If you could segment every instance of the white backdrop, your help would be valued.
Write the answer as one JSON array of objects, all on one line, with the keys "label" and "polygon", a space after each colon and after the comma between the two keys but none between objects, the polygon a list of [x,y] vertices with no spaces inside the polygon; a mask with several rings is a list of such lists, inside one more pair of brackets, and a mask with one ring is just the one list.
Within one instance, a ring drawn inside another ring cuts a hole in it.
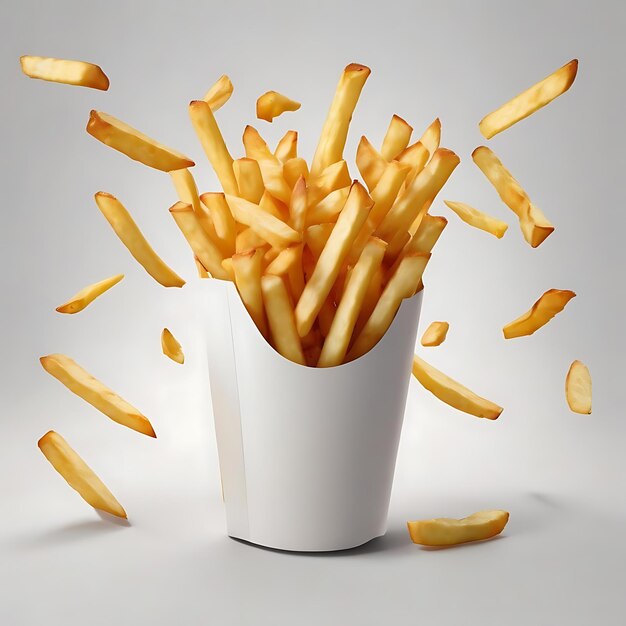
[{"label": "white backdrop", "polygon": [[[1,6],[0,64],[5,85],[2,98],[4,218],[0,246],[3,339],[0,483],[4,511],[0,524],[0,624],[58,624],[247,624],[392,623],[408,619],[438,623],[621,623],[624,608],[624,442],[626,423],[621,401],[624,369],[623,208],[617,191],[624,164],[623,73],[625,12],[619,2],[360,2],[37,2],[26,0]],[[478,420],[447,407],[412,382],[398,462],[388,536],[354,552],[328,556],[293,555],[257,549],[225,538],[204,360],[186,290],[161,288],[132,260],[95,206],[92,194],[101,189],[115,194],[131,211],[154,247],[172,267],[192,281],[196,272],[185,243],[166,210],[176,199],[168,176],[137,164],[100,144],[84,132],[90,108],[105,110],[192,157],[201,191],[218,188],[189,123],[186,106],[224,72],[232,77],[236,93],[217,116],[232,152],[240,157],[242,128],[251,122],[273,143],[290,127],[300,131],[300,153],[310,157],[342,67],[353,60],[373,68],[355,115],[346,152],[352,158],[361,133],[379,145],[392,113],[403,116],[420,132],[438,115],[443,122],[442,144],[457,151],[462,162],[431,211],[450,220],[428,268],[421,329],[435,319],[451,322],[446,344],[420,353],[434,365],[506,408],[499,421]],[[536,251],[524,243],[515,220],[469,157],[484,141],[476,125],[485,113],[574,57],[581,61],[573,89],[547,108],[488,142],[556,226],[556,232]],[[154,441],[111,423],[43,372],[37,358],[52,351],[69,354],[148,415],[160,437]],[[130,513],[130,528],[103,522],[57,477],[36,448],[36,440],[51,427],[63,434],[98,472]],[[490,543],[431,552],[410,544],[404,524],[410,518],[465,515],[482,508],[510,509],[511,520],[503,536]],[[102,65],[112,81],[107,93],[28,80],[18,69],[21,53],[91,60]],[[504,341],[500,330],[550,288],[572,289],[578,294],[564,312],[534,336]],[[569,413],[564,398],[564,376],[574,358],[588,364],[594,380],[594,412],[590,417]],[[502,241],[464,225],[443,205],[442,198],[468,202],[510,223]],[[84,285],[121,271],[124,281],[81,314],[61,317],[53,308]],[[254,119],[254,100],[270,88],[302,101],[302,110],[279,117],[272,125]],[[161,356],[159,333],[167,325],[183,344],[188,361],[182,368]]]}]

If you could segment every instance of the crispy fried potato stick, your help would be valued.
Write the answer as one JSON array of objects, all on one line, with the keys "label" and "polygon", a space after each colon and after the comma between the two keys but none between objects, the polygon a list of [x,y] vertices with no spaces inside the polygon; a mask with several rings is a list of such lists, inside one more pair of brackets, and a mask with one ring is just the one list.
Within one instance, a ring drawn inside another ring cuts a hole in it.
[{"label": "crispy fried potato stick", "polygon": [[236,252],[241,253],[252,249],[261,248],[267,245],[267,242],[251,228],[247,227],[238,234],[236,238]]},{"label": "crispy fried potato stick", "polygon": [[418,357],[414,355],[412,373],[422,386],[443,402],[461,411],[480,418],[485,418],[493,420],[497,419],[504,409],[492,402],[475,394],[470,390],[433,367]]},{"label": "crispy fried potato stick", "polygon": [[578,60],[574,59],[559,69],[506,103],[482,119],[479,124],[479,128],[484,137],[489,139],[529,116],[536,111],[545,106],[570,88],[576,77],[578,66]]},{"label": "crispy fried potato stick", "polygon": [[253,203],[258,204],[265,192],[265,189],[259,163],[255,160],[250,158],[244,157],[233,162],[233,168],[239,191],[239,196]]},{"label": "crispy fried potato stick", "polygon": [[274,156],[284,163],[292,159],[297,158],[297,152],[298,134],[296,130],[288,130],[278,143],[275,151]]},{"label": "crispy fried potato stick", "polygon": [[304,230],[306,222],[307,202],[307,187],[305,178],[301,176],[297,181],[293,189],[289,208],[291,225],[294,230],[301,232]]},{"label": "crispy fried potato stick", "polygon": [[199,278],[210,278],[210,275],[206,269],[202,264],[196,255],[194,255],[194,259],[196,266]]},{"label": "crispy fried potato stick", "polygon": [[256,104],[256,112],[257,118],[268,122],[272,122],[274,118],[279,116],[285,112],[294,112],[301,108],[301,103],[293,100],[275,91],[268,91],[258,98]]},{"label": "crispy fried potato stick", "polygon": [[296,328],[293,308],[290,301],[287,289],[281,277],[270,275],[264,275],[261,280],[263,299],[273,343],[277,351],[289,360],[306,366],[306,361],[299,336]]},{"label": "crispy fried potato stick", "polygon": [[441,123],[438,117],[427,128],[419,141],[429,153],[431,157],[440,146],[441,132]]},{"label": "crispy fried potato stick", "polygon": [[126,519],[127,515],[123,507],[94,472],[70,446],[64,438],[54,431],[48,431],[38,442],[38,447],[54,468],[79,495],[91,506],[115,516]]},{"label": "crispy fried potato stick", "polygon": [[229,276],[229,280],[234,283],[235,281],[235,277],[232,260],[232,256],[227,258],[223,259],[222,264],[222,268],[227,272]]},{"label": "crispy fried potato stick", "polygon": [[383,266],[374,273],[366,291],[356,323],[353,332],[353,338],[358,337],[365,324],[370,317],[382,294],[383,282],[385,272]]},{"label": "crispy fried potato stick", "polygon": [[508,224],[474,208],[464,203],[444,200],[444,203],[463,221],[471,226],[480,229],[493,235],[501,239],[508,228]]},{"label": "crispy fried potato stick", "polygon": [[124,154],[132,159],[159,170],[167,172],[194,166],[194,162],[184,155],[164,146],[118,119],[103,112],[92,110],[86,128],[88,133],[106,145]]},{"label": "crispy fried potato stick", "polygon": [[387,166],[387,162],[383,156],[377,151],[365,136],[362,136],[357,148],[356,157],[356,163],[360,173],[368,189],[372,191],[379,181]]},{"label": "crispy fried potato stick", "polygon": [[485,510],[473,514],[460,520],[447,518],[440,518],[428,520],[412,521],[406,522],[411,539],[416,544],[428,546],[447,546],[488,539],[501,533],[508,522],[509,513],[502,510]]},{"label": "crispy fried potato stick", "polygon": [[318,224],[308,227],[304,235],[304,240],[308,248],[312,253],[315,260],[319,258],[334,228],[335,224],[331,223],[325,223],[321,224]]},{"label": "crispy fried potato stick", "polygon": [[386,265],[391,265],[395,263],[402,251],[411,239],[411,234],[407,231],[397,231],[391,239],[388,244],[385,254],[385,261]]},{"label": "crispy fried potato stick", "polygon": [[210,192],[200,195],[200,202],[209,212],[217,238],[220,242],[220,248],[224,256],[231,256],[235,250],[236,224],[223,193]]},{"label": "crispy fried potato stick", "polygon": [[208,236],[202,228],[198,219],[191,205],[180,202],[176,202],[169,210],[177,225],[181,231],[195,255],[197,256],[201,263],[214,278],[228,280],[229,277],[223,269],[221,263],[224,256],[216,244]]},{"label": "crispy fried potato stick", "polygon": [[184,354],[181,346],[177,339],[173,335],[169,329],[164,328],[161,334],[161,345],[163,354],[172,360],[180,364],[184,364]]},{"label": "crispy fried potato stick", "polygon": [[566,400],[571,411],[581,414],[591,414],[592,410],[592,382],[589,370],[581,361],[575,360],[571,365],[567,374],[565,387],[566,393]]},{"label": "crispy fried potato stick", "polygon": [[413,129],[404,119],[394,114],[392,118],[382,143],[381,150],[381,154],[387,161],[391,161],[396,158],[407,147],[410,140]]},{"label": "crispy fried potato stick", "polygon": [[340,301],[323,345],[317,367],[329,367],[340,365],[344,360],[359,312],[372,277],[381,266],[386,246],[385,242],[376,238],[370,238],[348,278]]},{"label": "crispy fried potato stick", "polygon": [[326,167],[342,159],[350,122],[362,89],[371,71],[367,66],[352,63],[345,68],[338,84],[330,109],[323,127],[320,139],[312,162],[311,173],[315,176],[321,173]]},{"label": "crispy fried potato stick", "polygon": [[302,257],[303,251],[303,244],[298,244],[282,250],[272,261],[266,268],[265,273],[269,275],[283,276],[287,278],[290,292],[294,302],[297,302],[301,295],[305,284],[304,278]]},{"label": "crispy fried potato stick", "polygon": [[346,202],[349,192],[349,187],[344,187],[334,191],[329,194],[313,207],[309,206],[306,217],[306,224],[309,226],[324,223],[336,222],[337,218]]},{"label": "crispy fried potato stick", "polygon": [[424,333],[421,339],[421,345],[427,347],[435,347],[440,345],[445,341],[449,328],[449,323],[444,321],[435,321],[430,324]]},{"label": "crispy fried potato stick", "polygon": [[151,247],[126,209],[114,196],[105,192],[97,192],[95,196],[96,204],[119,238],[133,256],[155,280],[166,287],[182,287],[186,282],[167,266]]},{"label": "crispy fried potato stick", "polygon": [[266,212],[272,215],[282,221],[286,222],[289,218],[289,213],[288,206],[275,198],[267,190],[263,195],[259,204],[259,207]]},{"label": "crispy fried potato stick", "polygon": [[43,368],[71,391],[86,401],[114,421],[136,431],[151,437],[156,437],[150,421],[135,408],[90,374],[83,368],[70,358],[61,354],[53,354],[39,358]]},{"label": "crispy fried potato stick", "polygon": [[419,140],[409,146],[398,155],[397,160],[398,162],[411,168],[413,178],[423,170],[431,155],[426,147]]},{"label": "crispy fried potato stick", "polygon": [[284,163],[283,168],[283,176],[291,189],[292,189],[299,178],[302,177],[307,181],[309,177],[309,173],[308,166],[305,159],[301,158],[292,158]]},{"label": "crispy fried potato stick", "polygon": [[543,294],[533,305],[531,309],[515,320],[504,326],[503,331],[505,339],[509,339],[533,334],[537,330],[546,324],[554,317],[563,310],[569,301],[577,295],[573,291],[567,290],[550,289]]},{"label": "crispy fried potato stick", "polygon": [[342,160],[331,165],[327,168],[318,176],[308,181],[308,202],[309,206],[313,206],[319,203],[329,194],[338,189],[349,187],[352,183],[346,162]]},{"label": "crispy fried potato stick", "polygon": [[89,285],[83,288],[67,301],[56,308],[57,312],[68,314],[74,314],[83,310],[98,297],[118,283],[124,278],[124,274],[119,274]]},{"label": "crispy fried potato stick", "polygon": [[233,92],[233,85],[229,77],[224,74],[212,85],[206,93],[203,99],[210,107],[213,112],[215,112],[223,106],[230,98]]},{"label": "crispy fried potato stick", "polygon": [[373,348],[383,336],[391,324],[403,299],[411,297],[416,292],[424,270],[430,257],[429,253],[418,253],[405,256],[383,290],[380,298],[367,321],[357,337],[347,356],[348,361],[355,360]]},{"label": "crispy fried potato stick", "polygon": [[24,74],[32,78],[77,86],[82,86],[105,91],[109,89],[109,79],[99,66],[88,62],[36,56],[25,55],[20,58],[21,67]]},{"label": "crispy fried potato stick", "polygon": [[242,300],[252,319],[263,336],[268,338],[268,331],[261,287],[261,282],[263,255],[262,249],[254,249],[233,255],[232,260],[232,264],[235,276],[235,282]]}]

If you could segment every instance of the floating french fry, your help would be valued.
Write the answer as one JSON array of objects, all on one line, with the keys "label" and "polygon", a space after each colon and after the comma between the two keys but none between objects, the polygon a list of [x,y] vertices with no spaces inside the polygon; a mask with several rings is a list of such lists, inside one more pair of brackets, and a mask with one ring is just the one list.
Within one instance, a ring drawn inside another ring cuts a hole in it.
[{"label": "floating french fry", "polygon": [[56,308],[57,312],[68,314],[78,313],[84,309],[98,297],[118,283],[124,278],[124,274],[118,274],[93,284],[88,285],[75,294],[74,296],[61,305]]},{"label": "floating french fry", "polygon": [[106,91],[109,87],[109,79],[99,66],[88,62],[47,57],[25,55],[20,58],[21,67],[24,74],[31,78],[77,86],[82,86]]},{"label": "floating french fry", "polygon": [[227,75],[222,75],[209,89],[206,93],[203,99],[210,107],[213,112],[214,112],[221,108],[230,98],[233,92],[233,85],[230,79]]},{"label": "floating french fry", "polygon": [[444,200],[444,202],[460,219],[469,225],[489,233],[501,239],[508,228],[508,224],[470,206],[464,203]]},{"label": "floating french fry", "polygon": [[168,328],[164,328],[161,334],[161,345],[163,354],[172,360],[180,364],[184,364],[184,354],[181,345]]},{"label": "floating french fry", "polygon": [[301,108],[301,103],[295,101],[275,91],[268,91],[258,98],[256,104],[256,112],[257,118],[270,122],[275,118],[286,112],[294,112]]},{"label": "floating french fry", "polygon": [[592,410],[592,382],[589,370],[581,361],[576,360],[571,364],[566,377],[566,400],[571,411],[581,414],[591,414]]},{"label": "floating french fry", "polygon": [[435,347],[441,345],[446,339],[449,328],[449,322],[435,321],[430,324],[424,333],[421,339],[421,345],[427,347]]}]

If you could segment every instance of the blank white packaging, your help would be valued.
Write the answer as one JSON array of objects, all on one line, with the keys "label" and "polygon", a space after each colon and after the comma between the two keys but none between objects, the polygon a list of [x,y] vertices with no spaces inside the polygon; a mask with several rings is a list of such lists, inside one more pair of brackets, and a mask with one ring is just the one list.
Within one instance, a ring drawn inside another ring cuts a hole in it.
[{"label": "blank white packaging", "polygon": [[233,283],[216,280],[202,280],[200,287],[206,326],[209,373],[228,535],[260,545],[289,551],[328,551],[352,548],[384,534],[399,439],[402,425],[423,292],[403,302],[390,328],[375,348],[358,360],[337,367],[323,369],[300,366],[283,358],[261,336],[241,301]]}]

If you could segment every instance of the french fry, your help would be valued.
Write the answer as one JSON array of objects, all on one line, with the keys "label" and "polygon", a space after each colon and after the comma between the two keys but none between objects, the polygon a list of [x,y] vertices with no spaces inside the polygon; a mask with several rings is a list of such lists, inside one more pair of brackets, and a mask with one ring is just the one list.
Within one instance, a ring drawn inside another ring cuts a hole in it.
[{"label": "french fry", "polygon": [[167,172],[194,166],[194,162],[184,155],[164,146],[125,123],[103,112],[91,110],[86,129],[89,134],[106,145],[124,154],[132,159],[159,170]]},{"label": "french fry", "polygon": [[296,130],[288,130],[278,143],[274,153],[274,156],[279,159],[283,164],[290,160],[297,158],[297,152],[298,134]]},{"label": "french fry", "polygon": [[493,235],[501,239],[508,228],[508,224],[470,206],[464,203],[444,200],[444,202],[462,221],[476,228],[480,229]]},{"label": "french fry", "polygon": [[95,473],[71,447],[64,438],[54,431],[50,431],[38,440],[38,447],[54,468],[66,481],[88,504],[95,508],[121,518],[127,519],[127,515],[123,507]]},{"label": "french fry", "polygon": [[263,195],[259,204],[259,207],[266,212],[272,215],[282,221],[288,221],[289,217],[289,212],[288,205],[286,205],[272,196],[267,190]]},{"label": "french fry", "polygon": [[221,243],[220,248],[225,256],[231,256],[235,250],[236,224],[223,193],[209,192],[211,193],[203,193],[200,197],[200,202],[208,211],[211,217],[216,236]]},{"label": "french fry", "polygon": [[229,276],[229,280],[234,283],[235,281],[235,277],[232,259],[232,257],[229,257],[222,260],[222,268],[226,271]]},{"label": "french fry", "polygon": [[240,198],[226,194],[225,198],[235,219],[240,223],[250,227],[267,242],[274,247],[281,249],[287,247],[291,244],[300,242],[302,238],[301,234],[296,231],[279,219],[265,211],[257,205]]},{"label": "french fry", "polygon": [[367,66],[351,63],[344,69],[336,90],[330,109],[323,127],[320,139],[312,163],[311,172],[314,177],[330,165],[342,159],[350,122],[363,87],[371,71]]},{"label": "french fry", "polygon": [[161,335],[161,345],[163,354],[172,360],[180,364],[184,364],[184,354],[181,346],[177,339],[173,335],[169,329],[163,328]]},{"label": "french fry", "polygon": [[563,310],[569,301],[577,295],[573,291],[567,290],[550,289],[543,294],[533,305],[531,309],[515,320],[504,326],[503,331],[505,339],[515,338],[530,335],[545,325],[554,317]]},{"label": "french fry", "polygon": [[390,326],[403,299],[411,297],[416,291],[427,263],[430,257],[429,253],[418,253],[405,256],[383,290],[379,300],[348,353],[347,360],[352,361],[365,354],[377,344]]},{"label": "french fry", "polygon": [[449,322],[435,321],[430,324],[424,333],[421,339],[421,345],[427,347],[435,347],[440,345],[445,341],[449,328]]},{"label": "french fry", "polygon": [[519,183],[505,167],[492,150],[485,146],[479,146],[472,154],[472,159],[494,187],[501,199],[519,218],[521,229],[525,239],[532,247],[537,247],[554,231],[554,227],[540,210],[530,200],[527,194]]},{"label": "french fry", "polygon": [[302,365],[306,365],[306,361],[299,336],[296,327],[293,308],[290,301],[287,289],[281,276],[266,275],[261,278],[261,284],[265,309],[274,346],[279,353],[289,360]]},{"label": "french fry", "polygon": [[394,114],[392,118],[382,143],[381,150],[381,154],[387,161],[391,161],[396,158],[407,147],[410,140],[413,129],[404,119]]},{"label": "french fry", "polygon": [[322,224],[316,224],[307,228],[304,237],[304,241],[314,257],[316,261],[320,256],[329,239],[335,225],[332,223],[324,223]]},{"label": "french fry", "polygon": [[358,337],[365,324],[370,317],[375,307],[379,300],[382,293],[384,274],[383,267],[380,267],[373,275],[366,291],[357,319],[353,332],[353,337]]},{"label": "french fry", "polygon": [[394,264],[402,251],[411,239],[411,234],[407,231],[398,231],[393,236],[389,242],[385,254],[385,262],[388,266]]},{"label": "french fry", "polygon": [[297,244],[281,251],[271,262],[266,268],[265,273],[269,275],[275,275],[287,278],[290,293],[294,301],[297,302],[304,288],[304,278],[302,258],[303,250],[303,244]]},{"label": "french fry", "polygon": [[206,93],[203,99],[210,107],[213,112],[215,112],[221,108],[230,98],[233,92],[233,85],[229,77],[224,74],[212,85]]},{"label": "french fry", "polygon": [[291,225],[296,231],[301,232],[304,230],[306,223],[307,201],[307,187],[305,178],[301,176],[296,183],[293,189],[289,208]]},{"label": "french fry", "polygon": [[259,164],[256,160],[250,158],[244,157],[233,162],[233,168],[239,191],[239,196],[253,203],[258,204],[265,191],[263,180]]},{"label": "french fry", "polygon": [[327,168],[318,176],[313,179],[309,178],[308,185],[307,201],[309,206],[317,205],[320,202],[327,196],[334,191],[342,188],[349,187],[352,183],[346,162],[342,160],[331,165]]},{"label": "french fry", "polygon": [[356,159],[356,163],[360,173],[368,189],[372,191],[376,186],[384,172],[387,166],[387,162],[383,156],[377,151],[365,136],[362,136],[357,148]]},{"label": "french fry", "polygon": [[502,510],[485,510],[473,514],[460,520],[447,518],[441,518],[426,520],[412,521],[406,522],[412,543],[427,546],[447,546],[488,539],[501,533],[509,520],[509,513]]},{"label": "french fry", "polygon": [[96,204],[119,238],[132,255],[157,282],[166,287],[182,287],[186,282],[166,265],[151,247],[126,209],[114,196],[105,192],[97,192],[95,196]]},{"label": "french fry", "polygon": [[565,386],[567,403],[571,411],[580,414],[591,414],[592,410],[592,382],[589,370],[581,361],[575,360],[571,365],[567,373]]},{"label": "french fry", "polygon": [[279,116],[285,112],[294,112],[301,108],[301,103],[295,101],[275,91],[268,91],[258,98],[256,104],[256,112],[257,118],[268,122],[272,122],[274,118]]},{"label": "french fry", "polygon": [[21,68],[24,74],[31,78],[70,85],[87,87],[105,91],[109,89],[109,79],[99,66],[88,62],[36,56],[24,55],[20,59]]},{"label": "french fry", "polygon": [[372,277],[381,266],[386,246],[385,242],[376,238],[371,238],[364,248],[356,264],[351,272],[324,343],[317,367],[332,367],[341,364],[345,357],[358,315]]},{"label": "french fry", "polygon": [[203,149],[223,188],[226,193],[235,195],[239,192],[233,169],[233,160],[227,148],[210,106],[203,100],[194,100],[189,105],[189,113],[192,124]]},{"label": "french fry", "polygon": [[309,177],[309,170],[305,159],[301,158],[292,158],[284,163],[283,168],[283,177],[292,190],[299,178],[302,177],[307,181]]},{"label": "french fry", "polygon": [[194,262],[195,262],[198,274],[198,277],[202,279],[206,278],[210,278],[210,275],[206,269],[202,264],[196,255],[194,255]]},{"label": "french fry", "polygon": [[229,279],[222,267],[221,262],[224,257],[217,245],[211,240],[202,228],[198,219],[191,205],[181,202],[176,202],[169,210],[170,213],[196,256],[197,256],[201,263],[214,278],[226,280]]},{"label": "french fry", "polygon": [[443,402],[458,410],[480,418],[494,420],[498,418],[504,409],[489,400],[481,397],[416,356],[414,356],[412,373],[422,386]]},{"label": "french fry", "polygon": [[400,163],[411,168],[413,178],[423,170],[431,155],[426,147],[419,140],[409,146],[398,155],[397,160]]},{"label": "french fry", "polygon": [[578,59],[573,60],[506,103],[482,119],[479,124],[479,128],[484,137],[488,139],[517,123],[551,102],[570,88],[576,77],[578,66]]},{"label": "french fry", "polygon": [[457,155],[453,152],[444,148],[440,148],[435,153],[425,168],[417,175],[412,183],[396,201],[381,223],[375,234],[385,240],[389,240],[397,231],[406,231],[417,218],[421,219],[426,212],[427,208],[448,179],[460,161]]},{"label": "french fry", "polygon": [[268,244],[258,233],[257,233],[251,228],[247,227],[238,234],[236,238],[236,244],[235,248],[237,253],[241,253],[253,249],[260,248]]},{"label": "french fry", "polygon": [[118,274],[93,284],[88,285],[79,291],[72,297],[64,303],[56,308],[56,312],[67,314],[74,314],[83,310],[98,297],[118,283],[124,278],[124,274]]},{"label": "french fry", "polygon": [[72,392],[82,398],[111,419],[118,423],[155,439],[156,435],[149,420],[134,407],[90,374],[83,368],[70,358],[61,354],[52,354],[40,358],[41,364],[46,371],[64,385]]},{"label": "french fry", "polygon": [[313,273],[302,294],[295,311],[298,334],[302,337],[309,332],[341,269],[342,264],[348,253],[350,247],[366,219],[373,202],[362,185],[355,181],[352,186],[346,203],[318,260]]},{"label": "french fry", "polygon": [[335,303],[331,292],[323,303],[318,315],[318,322],[321,336],[325,338],[328,334],[332,325],[336,311]]},{"label": "french fry", "polygon": [[235,282],[242,300],[252,319],[263,336],[267,338],[268,334],[267,323],[261,288],[262,263],[263,259],[263,251],[259,249],[255,249],[233,255],[232,260],[232,264],[235,276]]},{"label": "french fry", "polygon": [[427,128],[419,141],[428,152],[431,157],[440,146],[441,132],[441,123],[438,117]]},{"label": "french fry", "polygon": [[242,141],[245,149],[246,157],[254,159],[260,162],[264,160],[276,165],[280,165],[279,159],[272,153],[264,139],[261,136],[257,129],[250,125],[247,125],[244,130],[242,137]]},{"label": "french fry", "polygon": [[336,222],[337,218],[346,202],[349,192],[349,187],[344,187],[334,191],[329,194],[314,206],[309,206],[306,216],[306,224],[309,226],[324,223]]}]

